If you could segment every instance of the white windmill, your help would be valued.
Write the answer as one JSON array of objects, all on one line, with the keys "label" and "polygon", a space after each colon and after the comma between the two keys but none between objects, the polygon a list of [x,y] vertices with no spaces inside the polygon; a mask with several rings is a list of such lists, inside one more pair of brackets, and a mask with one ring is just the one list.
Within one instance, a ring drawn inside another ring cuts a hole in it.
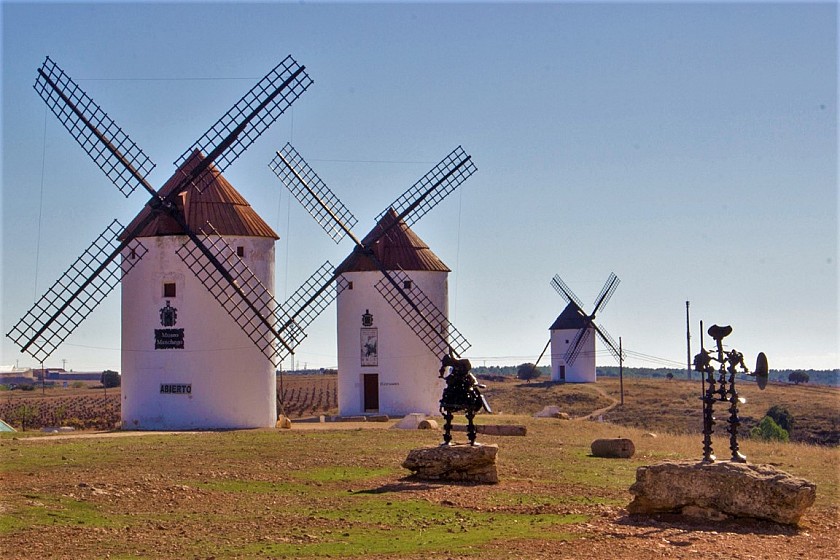
[{"label": "white windmill", "polygon": [[477,170],[469,157],[459,146],[378,216],[376,226],[361,240],[351,232],[356,220],[291,145],[287,144],[272,162],[270,167],[336,243],[347,236],[355,243],[354,251],[334,270],[337,283],[338,402],[341,415],[376,413],[396,416],[411,413],[437,414],[443,386],[438,374],[443,355],[459,355],[470,346],[448,320],[448,268],[409,227]]},{"label": "white windmill", "polygon": [[597,334],[616,359],[620,359],[620,348],[602,325],[596,325],[594,321],[595,315],[602,310],[612,296],[620,281],[613,272],[596,298],[592,312],[587,315],[583,310],[582,302],[556,274],[551,282],[552,287],[567,301],[567,305],[549,329],[550,331],[552,381],[559,382],[586,383],[596,381],[596,364],[595,337],[593,333]]},{"label": "white windmill", "polygon": [[[49,57],[38,71],[35,89],[69,132],[126,197],[140,185],[152,197],[127,228],[114,221],[6,335],[42,363],[117,285],[123,280],[122,421],[125,429],[243,428],[273,426],[276,418],[275,367],[304,337],[302,330],[334,297],[328,292],[301,300],[305,287],[280,306],[274,300],[274,233],[220,173],[251,145],[313,82],[296,60],[287,57],[267,74],[179,158],[174,176],[157,191],[145,179],[155,165],[131,140]],[[308,282],[319,283],[333,267],[327,262]]]}]

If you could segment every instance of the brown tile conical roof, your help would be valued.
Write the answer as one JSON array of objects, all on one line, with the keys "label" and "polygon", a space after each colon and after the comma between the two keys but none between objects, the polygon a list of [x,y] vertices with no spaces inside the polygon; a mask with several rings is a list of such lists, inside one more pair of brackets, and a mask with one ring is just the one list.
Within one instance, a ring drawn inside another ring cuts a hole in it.
[{"label": "brown tile conical roof", "polygon": [[[262,219],[239,192],[229,183],[212,163],[198,180],[199,188],[187,188],[175,201],[186,217],[187,226],[195,232],[209,221],[219,234],[233,236],[279,238],[272,228]],[[166,213],[160,213],[141,230],[137,237],[149,237],[175,235],[184,235],[184,230]],[[164,198],[172,193],[178,186],[182,177],[196,167],[204,156],[197,149],[176,171],[157,193]],[[131,230],[153,212],[147,204],[126,228],[126,232]]]},{"label": "brown tile conical roof", "polygon": [[[389,209],[362,241],[363,246],[370,248],[386,270],[429,271],[451,272],[449,268],[431,250],[426,243],[401,220],[393,209]],[[378,270],[372,259],[357,247],[337,268],[336,273]]]}]

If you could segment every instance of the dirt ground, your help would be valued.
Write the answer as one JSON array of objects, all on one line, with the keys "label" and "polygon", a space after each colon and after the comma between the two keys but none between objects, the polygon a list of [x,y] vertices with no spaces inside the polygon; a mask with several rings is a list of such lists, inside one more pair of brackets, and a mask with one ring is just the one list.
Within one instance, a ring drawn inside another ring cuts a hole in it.
[{"label": "dirt ground", "polygon": [[[112,557],[108,543],[130,543],[134,550],[129,554],[115,547],[113,558],[215,558],[189,554],[196,542],[210,541],[236,549],[255,543],[317,540],[313,527],[325,532],[345,530],[341,522],[316,516],[284,515],[284,509],[300,507],[281,494],[257,493],[247,495],[247,511],[261,514],[237,520],[237,511],[244,507],[241,495],[209,489],[183,481],[227,481],[238,468],[237,479],[278,483],[286,480],[283,464],[232,457],[227,461],[191,452],[189,461],[173,459],[168,468],[161,468],[167,460],[135,461],[130,457],[106,467],[73,469],[72,447],[59,460],[68,463],[70,478],[56,478],[54,471],[4,472],[0,479],[5,497],[0,512],[23,505],[38,505],[43,496],[59,496],[103,510],[144,516],[144,520],[113,526],[75,526],[65,523],[38,527],[36,532],[15,531],[0,533],[0,556],[11,559]],[[365,481],[366,491],[396,500],[420,500],[458,511],[543,514],[584,514],[587,520],[565,528],[576,538],[505,541],[483,546],[477,552],[380,555],[376,558],[441,559],[496,558],[601,560],[708,558],[753,560],[764,559],[840,559],[840,510],[836,505],[808,511],[798,528],[751,520],[716,522],[688,519],[673,515],[630,517],[623,507],[598,503],[569,504],[581,495],[581,487],[560,481],[547,487],[545,480],[533,481],[509,466],[502,469],[499,485],[485,486],[423,483],[401,475],[388,475],[374,481]],[[138,453],[135,445],[155,445],[162,437],[179,438],[198,449],[221,434],[209,432],[194,434],[156,434],[144,438],[142,433],[118,432],[110,434],[72,434],[3,442],[4,447],[43,446],[45,460],[53,460],[48,448],[81,438],[106,437],[129,453]],[[288,437],[299,438],[314,431],[369,430],[390,428],[391,423],[312,423],[297,423]],[[332,498],[319,495],[316,508],[323,511],[341,508],[342,493],[359,492],[358,480],[339,484]],[[493,500],[494,495],[526,496],[549,492],[555,499],[551,503],[499,504]],[[324,448],[301,459],[295,470],[329,464],[334,450]],[[625,491],[607,491],[598,498],[618,503],[627,498]],[[228,555],[223,557],[272,558],[272,554]],[[41,503],[44,508],[53,508],[55,516],[62,516],[61,505]],[[413,520],[421,531],[425,521]]]}]

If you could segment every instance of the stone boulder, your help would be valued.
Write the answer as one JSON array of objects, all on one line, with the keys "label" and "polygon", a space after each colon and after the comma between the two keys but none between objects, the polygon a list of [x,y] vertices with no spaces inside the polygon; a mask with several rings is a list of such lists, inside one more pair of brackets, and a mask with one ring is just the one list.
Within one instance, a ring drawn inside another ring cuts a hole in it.
[{"label": "stone boulder", "polygon": [[624,438],[611,438],[607,439],[600,439],[594,440],[591,444],[591,454],[596,457],[609,458],[631,458],[635,452],[635,446],[631,439]]},{"label": "stone boulder", "polygon": [[415,429],[419,428],[420,423],[426,419],[426,415],[421,413],[410,413],[394,424],[393,428],[400,429]]},{"label": "stone boulder", "polygon": [[672,512],[718,519],[729,517],[744,517],[770,520],[778,523],[795,525],[809,506],[813,505],[816,495],[816,485],[804,479],[795,477],[771,466],[728,462],[703,463],[693,462],[664,462],[653,465],[637,468],[636,482],[628,489],[635,497],[627,508],[630,514],[645,514]]},{"label": "stone boulder", "polygon": [[556,418],[560,411],[560,407],[555,405],[547,405],[540,411],[532,415],[537,418]]},{"label": "stone boulder", "polygon": [[469,482],[488,484],[498,483],[498,477],[496,467],[497,445],[475,445],[460,444],[419,448],[411,450],[403,463],[402,467],[411,471],[418,478],[425,480]]}]

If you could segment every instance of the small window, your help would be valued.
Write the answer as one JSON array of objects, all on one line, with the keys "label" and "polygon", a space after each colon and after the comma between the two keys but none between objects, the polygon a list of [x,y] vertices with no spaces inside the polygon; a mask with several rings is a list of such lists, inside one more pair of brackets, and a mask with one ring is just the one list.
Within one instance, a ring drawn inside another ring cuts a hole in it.
[{"label": "small window", "polygon": [[241,258],[242,257],[244,257],[245,253],[244,248],[243,246],[238,246],[236,249],[237,256]]},{"label": "small window", "polygon": [[347,285],[347,289],[353,290],[353,281],[348,281]]},{"label": "small window", "polygon": [[412,288],[412,282],[411,280],[407,280],[403,282],[403,289],[406,290],[411,290]]},{"label": "small window", "polygon": [[173,298],[176,297],[176,283],[164,283],[163,288],[163,297]]},{"label": "small window", "polygon": [[136,260],[137,258],[136,250],[135,248],[131,248],[130,250],[130,254],[129,256],[130,260]]}]

